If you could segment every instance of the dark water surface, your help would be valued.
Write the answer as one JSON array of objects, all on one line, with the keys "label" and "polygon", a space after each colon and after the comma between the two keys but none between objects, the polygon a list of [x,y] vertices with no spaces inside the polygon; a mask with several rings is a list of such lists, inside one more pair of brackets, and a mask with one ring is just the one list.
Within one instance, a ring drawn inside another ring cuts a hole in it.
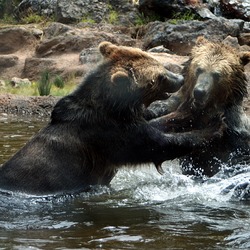
[{"label": "dark water surface", "polygon": [[[70,196],[52,197],[36,197],[18,193],[9,194],[0,192],[0,249],[193,249],[250,249],[250,202],[231,200],[232,193],[222,194],[221,191],[231,183],[245,178],[249,180],[249,173],[244,173],[228,179],[220,175],[205,183],[196,183],[191,178],[181,175],[177,162],[167,162],[164,167],[166,173],[161,177],[152,166],[140,167],[136,169],[122,169],[113,180],[110,187],[100,187],[89,193],[80,194],[74,197]],[[36,132],[48,122],[46,120],[14,119],[0,116],[0,164],[4,162]]]}]

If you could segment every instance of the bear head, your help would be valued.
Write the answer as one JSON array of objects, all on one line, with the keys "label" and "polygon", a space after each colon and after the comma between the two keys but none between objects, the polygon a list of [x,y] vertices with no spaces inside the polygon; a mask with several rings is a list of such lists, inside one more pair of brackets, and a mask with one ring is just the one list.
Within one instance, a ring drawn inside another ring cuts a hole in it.
[{"label": "bear head", "polygon": [[192,48],[190,59],[184,69],[185,83],[181,91],[184,94],[189,92],[189,98],[191,97],[193,101],[192,105],[197,109],[225,107],[226,106],[241,104],[243,99],[247,94],[247,84],[246,77],[244,73],[244,67],[250,60],[250,52],[239,52],[230,46],[217,42],[211,42],[202,37],[198,37],[196,44],[193,49]]},{"label": "bear head", "polygon": [[137,93],[137,98],[146,106],[156,100],[166,99],[168,97],[168,93],[176,92],[183,85],[184,81],[183,76],[168,71],[162,64],[145,52],[137,48],[133,48],[124,46],[118,46],[108,42],[102,42],[99,46],[99,50],[103,56],[104,63],[110,65],[108,73],[109,72],[110,82],[116,88],[112,88],[112,92],[118,91],[123,97],[126,96],[126,91],[130,97],[132,92]]}]

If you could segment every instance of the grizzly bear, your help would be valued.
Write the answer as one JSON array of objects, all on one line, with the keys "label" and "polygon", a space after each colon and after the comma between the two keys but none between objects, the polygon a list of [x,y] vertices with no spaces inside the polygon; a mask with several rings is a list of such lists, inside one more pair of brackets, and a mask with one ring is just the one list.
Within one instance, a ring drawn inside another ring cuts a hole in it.
[{"label": "grizzly bear", "polygon": [[209,144],[181,158],[180,162],[184,174],[210,177],[217,173],[223,166],[234,168],[235,164],[250,164],[250,121],[242,109],[243,98],[247,96],[247,82],[243,67],[250,61],[250,52],[239,52],[227,45],[217,42],[210,42],[201,36],[192,50],[190,58],[184,70],[185,82],[182,88],[176,93],[171,96],[160,108],[157,115],[169,113],[165,118],[151,120],[151,124],[158,124],[158,128],[162,127],[162,131],[166,132],[175,131],[190,131],[193,129],[200,129],[207,126],[207,123],[217,115],[223,114],[227,128],[222,137],[218,138]]},{"label": "grizzly bear", "polygon": [[164,134],[144,119],[143,114],[143,107],[164,96],[164,93],[178,90],[183,82],[183,77],[174,74],[165,69],[160,63],[139,49],[114,45],[108,42],[102,42],[99,46],[99,50],[103,56],[103,61],[91,72],[86,76],[76,90],[59,100],[52,111],[50,123],[39,132],[21,149],[8,161],[3,165],[0,171],[0,188],[7,190],[23,192],[39,195],[52,193],[79,192],[88,190],[93,185],[108,185],[120,166],[153,163],[160,171],[160,164],[164,161],[185,155],[214,137],[221,136],[223,125],[220,119],[206,129],[184,133]]}]

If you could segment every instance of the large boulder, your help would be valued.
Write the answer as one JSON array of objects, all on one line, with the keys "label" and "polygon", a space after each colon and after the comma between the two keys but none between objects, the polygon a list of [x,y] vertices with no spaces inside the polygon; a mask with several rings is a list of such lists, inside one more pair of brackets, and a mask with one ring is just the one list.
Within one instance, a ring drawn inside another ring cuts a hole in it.
[{"label": "large boulder", "polygon": [[146,16],[153,16],[157,15],[161,18],[171,18],[177,13],[194,12],[194,5],[190,5],[186,3],[189,1],[183,0],[179,0],[175,1],[171,0],[139,0],[139,4],[138,8],[140,12],[141,12]]},{"label": "large boulder", "polygon": [[104,22],[111,23],[124,24],[129,25],[135,22],[138,12],[137,8],[129,1],[125,0],[115,0],[111,1],[105,0],[70,0],[72,1],[64,0],[23,0],[18,6],[15,11],[15,16],[19,19],[26,16],[30,14],[30,10],[31,11],[40,15],[47,16],[51,16],[55,17],[58,22],[67,23],[73,23],[81,21],[87,22],[88,21],[97,23]]},{"label": "large boulder", "polygon": [[239,18],[248,21],[250,21],[250,1],[244,0],[221,0],[221,10],[223,15],[228,18]]},{"label": "large boulder", "polygon": [[71,27],[67,25],[58,23],[51,23],[44,31],[44,38],[41,42],[36,48],[36,56],[39,57],[51,56],[56,54],[71,53],[80,53],[84,49],[92,48],[96,48],[100,42],[104,41],[108,41],[114,43],[132,46],[135,46],[136,40],[131,38],[129,35],[119,33],[118,35],[110,30],[110,26],[108,27],[103,26],[98,28],[96,25],[80,28],[75,27]]},{"label": "large boulder", "polygon": [[23,0],[17,7],[14,12],[16,18],[19,19],[28,15],[32,12],[32,13],[36,13],[39,15],[49,16],[53,16],[55,14],[58,0]]},{"label": "large boulder", "polygon": [[22,49],[25,49],[29,46],[33,46],[37,41],[37,39],[31,31],[32,30],[27,29],[23,27],[10,27],[6,28],[0,29],[0,54],[9,54],[14,53]]},{"label": "large boulder", "polygon": [[206,21],[200,21],[196,20],[190,21],[181,21],[177,24],[173,24],[170,22],[152,22],[138,30],[138,34],[140,34],[143,42],[143,49],[149,49],[161,45],[168,49],[174,53],[181,55],[188,55],[192,47],[193,47],[198,36],[204,36],[210,40],[215,40],[221,41],[229,35],[234,37],[238,37],[243,27],[244,23],[242,20],[236,20],[232,21],[222,18],[218,19],[210,19]]}]

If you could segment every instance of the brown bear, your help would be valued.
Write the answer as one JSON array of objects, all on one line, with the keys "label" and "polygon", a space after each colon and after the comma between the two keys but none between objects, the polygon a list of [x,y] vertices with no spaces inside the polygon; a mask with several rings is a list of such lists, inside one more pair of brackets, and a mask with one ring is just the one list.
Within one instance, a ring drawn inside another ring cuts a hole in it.
[{"label": "brown bear", "polygon": [[59,100],[52,112],[51,121],[8,161],[0,169],[0,188],[7,190],[25,192],[38,195],[51,193],[78,192],[87,190],[93,185],[104,185],[109,184],[119,167],[125,165],[133,165],[153,162],[158,168],[163,161],[185,155],[214,136],[220,135],[224,125],[219,121],[204,130],[184,133],[164,134],[144,119],[143,114],[143,105],[147,105],[151,102],[163,97],[165,92],[172,92],[178,90],[183,82],[183,77],[174,74],[165,69],[160,63],[139,49],[114,45],[108,42],[103,42],[98,46],[104,60],[91,72],[86,76],[75,91]]},{"label": "brown bear", "polygon": [[159,129],[161,125],[164,132],[177,131],[189,131],[193,129],[200,129],[207,126],[208,122],[220,113],[224,114],[226,124],[227,128],[222,137],[215,140],[211,143],[181,158],[181,165],[184,174],[188,174],[211,177],[216,173],[224,166],[232,167],[236,164],[243,164],[250,163],[250,122],[243,110],[242,102],[243,98],[247,96],[247,82],[244,70],[244,65],[250,61],[250,52],[239,52],[227,45],[217,42],[209,42],[205,38],[201,37],[197,39],[196,45],[192,50],[190,58],[184,70],[185,82],[182,88],[176,93],[171,96],[161,107],[157,115],[168,114],[163,121],[164,116],[159,119],[152,120],[150,124],[157,123]]}]

